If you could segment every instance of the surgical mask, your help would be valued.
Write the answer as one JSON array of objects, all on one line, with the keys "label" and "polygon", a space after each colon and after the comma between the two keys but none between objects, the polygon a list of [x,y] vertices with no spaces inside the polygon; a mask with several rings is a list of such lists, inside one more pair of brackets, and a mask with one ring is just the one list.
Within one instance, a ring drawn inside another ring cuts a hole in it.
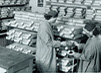
[{"label": "surgical mask", "polygon": [[89,37],[91,37],[93,35],[91,30],[91,32],[87,31],[84,27],[83,29],[83,32],[81,32]]},{"label": "surgical mask", "polygon": [[53,25],[55,23],[57,18],[52,18],[48,21]]}]

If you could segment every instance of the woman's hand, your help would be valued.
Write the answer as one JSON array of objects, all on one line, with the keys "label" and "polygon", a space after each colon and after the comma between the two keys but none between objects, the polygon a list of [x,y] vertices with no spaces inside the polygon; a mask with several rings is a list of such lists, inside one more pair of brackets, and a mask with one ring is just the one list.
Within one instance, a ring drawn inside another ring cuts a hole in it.
[{"label": "woman's hand", "polygon": [[75,46],[79,47],[79,43],[75,41],[71,41]]},{"label": "woman's hand", "polygon": [[62,44],[60,45],[65,46],[72,46],[74,44],[70,41],[64,41],[60,43]]},{"label": "woman's hand", "polygon": [[66,41],[62,41],[64,42],[61,42],[62,47],[63,46],[67,46],[67,42]]}]

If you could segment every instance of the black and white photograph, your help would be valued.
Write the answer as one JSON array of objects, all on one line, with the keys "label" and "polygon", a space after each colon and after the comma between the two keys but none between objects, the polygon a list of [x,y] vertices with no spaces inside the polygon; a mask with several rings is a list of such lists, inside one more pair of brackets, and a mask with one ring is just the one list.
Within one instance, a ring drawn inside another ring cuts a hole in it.
[{"label": "black and white photograph", "polygon": [[101,0],[0,0],[0,73],[101,73]]}]

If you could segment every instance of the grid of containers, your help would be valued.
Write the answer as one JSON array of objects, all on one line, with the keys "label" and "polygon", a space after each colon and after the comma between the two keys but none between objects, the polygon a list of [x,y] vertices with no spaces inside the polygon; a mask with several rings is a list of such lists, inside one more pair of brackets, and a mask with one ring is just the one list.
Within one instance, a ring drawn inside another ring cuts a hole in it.
[{"label": "grid of containers", "polygon": [[48,9],[55,10],[59,11],[59,16],[65,16],[69,18],[84,19],[95,20],[100,21],[101,19],[101,14],[100,16],[101,10],[101,0],[57,0],[55,1],[51,0],[53,1],[47,0],[46,3],[47,1],[46,5],[47,3],[46,8],[46,12],[50,10]]},{"label": "grid of containers", "polygon": [[[43,15],[41,14],[28,12],[22,11],[14,11],[16,12],[12,12],[15,14],[14,19],[15,20],[4,22],[3,24],[6,26],[13,28],[14,29],[10,29],[7,33],[7,35],[6,39],[14,42],[6,46],[7,48],[17,51],[27,54],[35,56],[36,47],[35,46],[36,42],[36,38],[37,34],[36,36],[39,27],[39,23],[37,23],[41,20],[43,20]],[[34,71],[36,70],[35,65],[35,58],[33,61],[34,66],[33,67],[33,71]]]},{"label": "grid of containers", "polygon": [[[2,33],[4,37],[2,39],[6,39],[5,38],[4,34],[5,36],[5,30],[7,31],[7,28],[4,24],[3,26],[3,22],[8,21],[13,19],[14,17],[13,11],[30,11],[31,9],[31,7],[29,5],[29,0],[0,0],[0,21],[1,19],[0,24],[1,24],[0,27],[0,31],[3,31],[4,31],[3,33],[1,32],[0,33],[1,35]],[[0,44],[5,46],[6,44],[7,46],[7,41],[5,40],[0,41],[4,43]]]},{"label": "grid of containers", "polygon": [[36,38],[36,32],[38,31],[39,25],[38,21],[41,20],[43,20],[43,15],[41,14],[34,13],[28,12],[24,12],[20,11],[22,12],[16,11],[15,10],[14,15],[15,13],[14,20],[7,22],[9,21],[2,23],[5,25],[11,27],[13,27],[13,29],[9,30],[7,33],[8,36],[5,38],[7,39],[15,42],[21,44],[19,46],[23,44],[24,45],[32,47],[34,46],[35,48]]},{"label": "grid of containers", "polygon": [[0,18],[2,18],[13,17],[14,13],[13,15],[13,11],[30,11],[30,8],[27,4],[30,2],[27,0],[0,0],[0,15],[1,13]]}]

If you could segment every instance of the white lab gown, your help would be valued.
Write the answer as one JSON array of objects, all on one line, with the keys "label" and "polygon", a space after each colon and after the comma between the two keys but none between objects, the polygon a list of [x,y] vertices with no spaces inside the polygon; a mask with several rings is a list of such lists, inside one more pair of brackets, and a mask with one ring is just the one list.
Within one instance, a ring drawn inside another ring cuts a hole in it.
[{"label": "white lab gown", "polygon": [[54,48],[54,47],[56,44],[56,42],[52,39],[54,39],[53,36],[52,28],[50,24],[46,21],[42,21],[41,20],[40,25],[37,35],[37,41],[36,48],[37,46],[36,53],[36,65],[39,72],[37,73],[56,73],[57,68],[56,67],[56,52]]}]

